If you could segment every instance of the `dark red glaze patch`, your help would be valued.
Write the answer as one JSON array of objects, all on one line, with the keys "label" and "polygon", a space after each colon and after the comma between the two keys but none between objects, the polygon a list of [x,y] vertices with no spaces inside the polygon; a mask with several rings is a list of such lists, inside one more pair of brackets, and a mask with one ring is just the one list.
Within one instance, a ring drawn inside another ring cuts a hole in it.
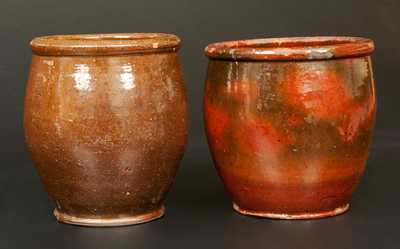
[{"label": "dark red glaze patch", "polygon": [[229,82],[227,87],[223,88],[223,90],[227,95],[228,96],[235,100],[240,102],[255,96],[259,93],[259,88],[256,82],[245,80],[241,81],[235,80],[236,81]]},{"label": "dark red glaze patch", "polygon": [[[303,161],[307,161],[311,164],[318,161],[303,158],[299,160],[284,159],[280,159],[280,166],[282,170],[278,176],[274,177],[269,176],[261,171],[257,171],[257,174],[245,170],[246,167],[240,167],[244,170],[238,170],[234,171],[230,168],[220,167],[220,173],[228,190],[233,197],[235,203],[246,210],[259,212],[266,211],[276,213],[289,213],[293,214],[305,212],[322,211],[332,210],[349,202],[352,194],[357,185],[365,165],[365,158],[359,157],[346,159],[333,156],[320,158],[320,167],[325,171],[318,171],[318,167],[313,170],[295,166],[301,165]],[[248,161],[247,168],[253,171],[257,168],[267,171],[272,171],[275,166],[265,164],[264,166],[250,167],[255,163]],[[314,172],[314,177],[308,172]]]},{"label": "dark red glaze patch", "polygon": [[205,117],[208,129],[208,133],[210,137],[210,141],[213,147],[217,150],[227,150],[228,144],[224,137],[229,127],[230,123],[230,119],[229,115],[217,106],[212,104],[207,96],[206,96],[204,100],[204,105]]},{"label": "dark red glaze patch", "polygon": [[279,131],[272,125],[272,123],[265,119],[255,118],[246,119],[239,123],[234,132],[236,141],[239,147],[239,150],[249,154],[254,154],[266,153],[279,154],[285,146],[294,143],[294,138],[289,135]]},{"label": "dark red glaze patch", "polygon": [[357,137],[359,133],[361,128],[370,129],[373,127],[376,107],[375,98],[372,94],[367,102],[361,104],[357,103],[353,103],[353,105],[343,114],[344,118],[343,122],[337,127],[337,129],[341,137],[344,142],[349,143],[353,142],[356,137]]},{"label": "dark red glaze patch", "polygon": [[288,117],[287,121],[287,125],[288,123],[289,127],[293,127],[291,128],[297,127],[303,124],[304,122],[304,117],[299,115],[293,114],[292,114]]}]

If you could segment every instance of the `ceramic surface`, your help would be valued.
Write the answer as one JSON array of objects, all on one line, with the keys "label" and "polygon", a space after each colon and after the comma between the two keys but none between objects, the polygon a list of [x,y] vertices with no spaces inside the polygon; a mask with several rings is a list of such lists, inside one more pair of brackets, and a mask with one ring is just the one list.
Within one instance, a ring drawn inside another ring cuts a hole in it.
[{"label": "ceramic surface", "polygon": [[265,39],[225,42],[213,44],[206,48],[206,54],[210,58],[204,100],[205,121],[209,145],[220,176],[234,203],[234,208],[241,213],[264,217],[288,219],[299,219],[318,218],[340,214],[348,209],[351,196],[358,184],[364,172],[368,156],[375,118],[376,105],[373,76],[370,56],[374,47],[372,41],[364,38],[344,37],[306,37],[298,38]]},{"label": "ceramic surface", "polygon": [[56,205],[55,215],[61,222],[91,226],[111,226],[141,223],[160,217],[164,214],[163,200],[173,181],[185,148],[188,124],[186,95],[180,62],[177,52],[180,41],[175,35],[135,33],[125,34],[65,35],[34,38],[31,44],[34,53],[26,92],[24,122],[27,144],[38,172],[46,189]]}]

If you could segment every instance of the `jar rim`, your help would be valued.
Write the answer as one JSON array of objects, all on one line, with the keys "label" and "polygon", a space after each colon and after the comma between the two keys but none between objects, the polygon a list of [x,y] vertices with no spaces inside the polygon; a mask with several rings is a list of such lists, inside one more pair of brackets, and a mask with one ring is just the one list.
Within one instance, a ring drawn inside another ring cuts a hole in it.
[{"label": "jar rim", "polygon": [[109,33],[107,34],[80,34],[58,35],[41,36],[33,39],[30,43],[33,53],[38,55],[61,56],[86,55],[119,55],[137,53],[152,53],[178,51],[181,41],[176,35],[163,33]]},{"label": "jar rim", "polygon": [[294,60],[323,60],[347,57],[357,57],[370,55],[374,50],[374,43],[371,39],[360,37],[336,36],[318,36],[314,37],[295,37],[273,38],[253,39],[228,41],[213,43],[209,45],[205,48],[205,54],[209,57],[215,59],[242,60],[265,60],[269,61]]}]

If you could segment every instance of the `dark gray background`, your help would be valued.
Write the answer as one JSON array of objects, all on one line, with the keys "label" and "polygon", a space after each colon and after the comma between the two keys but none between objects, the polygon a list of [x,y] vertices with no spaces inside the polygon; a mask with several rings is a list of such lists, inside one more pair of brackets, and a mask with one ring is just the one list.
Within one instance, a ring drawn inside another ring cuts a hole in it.
[{"label": "dark gray background", "polygon": [[[399,216],[400,204],[399,164],[400,159],[399,104],[400,24],[400,0],[342,0],[315,0],[311,1],[265,0],[230,1],[226,0],[159,1],[115,0],[81,1],[67,0],[1,0],[0,5],[0,116],[1,147],[0,190],[0,248],[50,248],[261,248],[400,248]],[[203,48],[210,42],[233,39],[313,35],[341,35],[364,36],[376,41],[376,51],[373,58],[379,106],[375,140],[365,176],[353,199],[351,210],[346,214],[334,218],[311,221],[280,221],[245,217],[234,213],[211,161],[204,134],[201,107],[207,60],[203,54]],[[117,228],[83,228],[57,223],[51,214],[53,205],[48,199],[26,151],[23,138],[22,121],[24,90],[28,73],[31,55],[28,43],[35,36],[72,33],[100,33],[104,32],[161,32],[174,33],[182,38],[183,46],[180,52],[183,61],[190,105],[191,127],[188,148],[173,188],[169,194],[166,205],[167,213],[163,219],[141,225]]]}]

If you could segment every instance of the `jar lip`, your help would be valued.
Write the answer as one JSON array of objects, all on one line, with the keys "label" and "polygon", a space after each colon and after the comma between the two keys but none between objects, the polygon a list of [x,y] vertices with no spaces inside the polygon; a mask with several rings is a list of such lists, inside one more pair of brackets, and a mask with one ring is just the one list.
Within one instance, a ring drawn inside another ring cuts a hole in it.
[{"label": "jar lip", "polygon": [[137,53],[151,53],[177,51],[179,48],[181,41],[178,37],[172,34],[160,33],[111,33],[107,34],[79,34],[42,36],[33,39],[30,43],[33,52],[38,55],[61,56],[86,55],[119,55]]},{"label": "jar lip", "polygon": [[374,50],[374,44],[371,39],[359,37],[333,36],[318,36],[316,37],[297,37],[271,38],[240,40],[219,42],[208,45],[205,49],[205,53],[208,57],[216,59],[241,60],[265,60],[269,61],[294,60],[324,60],[336,58],[366,56],[371,54]]}]

